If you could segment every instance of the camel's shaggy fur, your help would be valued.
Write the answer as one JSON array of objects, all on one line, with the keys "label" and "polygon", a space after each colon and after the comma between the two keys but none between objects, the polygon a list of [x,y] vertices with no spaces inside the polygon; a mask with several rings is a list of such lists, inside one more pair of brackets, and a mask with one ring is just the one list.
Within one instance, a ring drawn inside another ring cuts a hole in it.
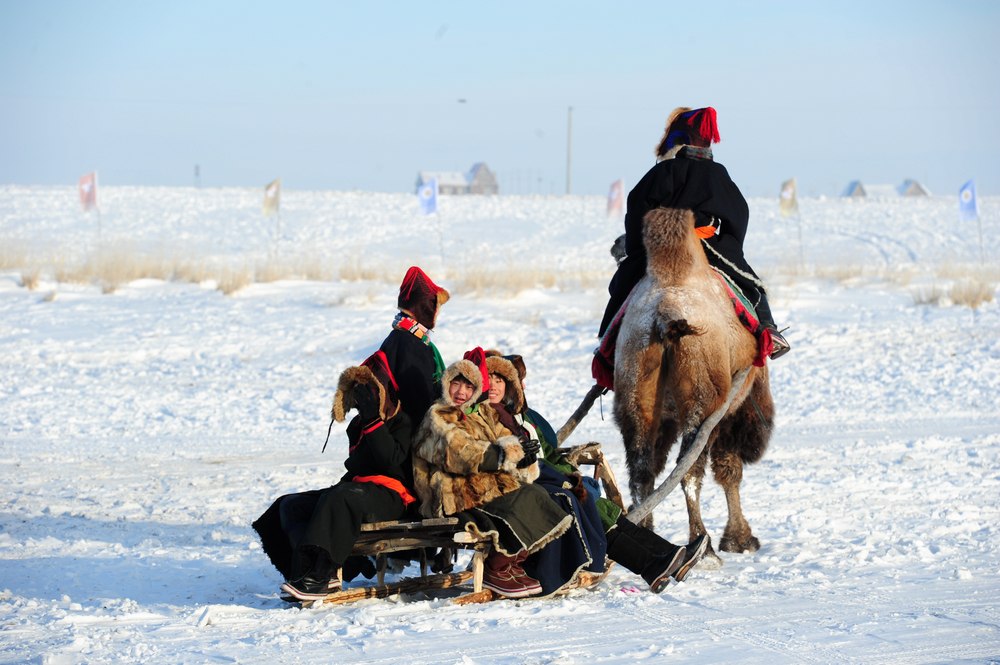
[{"label": "camel's shaggy fur", "polygon": [[[733,375],[752,364],[758,351],[755,337],[740,324],[724,286],[710,268],[694,229],[694,216],[689,210],[659,209],[647,213],[643,236],[648,258],[647,274],[638,284],[621,325],[616,349],[614,415],[624,440],[632,499],[639,504],[653,491],[656,477],[662,472],[670,450],[678,436],[682,435],[681,455],[692,445],[698,426],[726,400]],[[730,516],[719,546],[725,552],[755,551],[760,547],[742,513],[739,491],[744,464],[758,462],[767,447],[774,414],[766,367],[754,367],[698,460],[681,482],[687,502],[691,540],[706,531],[700,515],[699,495],[709,453],[715,480],[724,488]],[[710,546],[705,565],[722,565]]]}]

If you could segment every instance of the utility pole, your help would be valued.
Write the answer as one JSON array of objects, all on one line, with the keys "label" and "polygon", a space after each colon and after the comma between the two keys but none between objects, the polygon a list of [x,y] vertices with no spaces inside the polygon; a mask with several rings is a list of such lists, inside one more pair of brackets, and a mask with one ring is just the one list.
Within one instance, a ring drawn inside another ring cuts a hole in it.
[{"label": "utility pole", "polygon": [[571,194],[571,175],[572,153],[572,123],[573,107],[569,107],[568,112],[568,132],[567,155],[567,167],[566,190],[567,195]]}]

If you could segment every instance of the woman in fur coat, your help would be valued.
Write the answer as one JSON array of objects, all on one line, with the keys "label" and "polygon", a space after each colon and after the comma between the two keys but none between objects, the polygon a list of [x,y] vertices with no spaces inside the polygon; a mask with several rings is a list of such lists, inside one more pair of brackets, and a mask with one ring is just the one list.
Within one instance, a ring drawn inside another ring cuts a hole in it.
[{"label": "woman in fur coat", "polygon": [[[287,581],[281,589],[298,600],[318,600],[341,588],[335,572],[346,563],[359,536],[362,523],[395,520],[403,516],[410,504],[414,503],[411,450],[412,423],[397,398],[398,386],[381,350],[357,367],[350,367],[341,374],[333,402],[332,417],[342,423],[348,412],[356,407],[358,414],[347,427],[349,454],[345,464],[347,471],[338,484],[326,489],[282,496],[252,525],[261,538],[264,551]],[[356,573],[348,572],[345,577],[350,580]]]},{"label": "woman in fur coat", "polygon": [[632,290],[646,273],[646,254],[642,236],[644,215],[657,208],[690,209],[695,215],[697,236],[702,239],[709,264],[728,275],[740,288],[754,306],[761,324],[768,331],[773,348],[770,357],[775,360],[789,350],[789,344],[778,331],[771,313],[764,285],[744,258],[743,247],[749,219],[749,208],[742,194],[723,166],[713,160],[711,144],[720,142],[715,109],[710,107],[695,110],[683,107],[674,110],[669,116],[664,134],[656,149],[657,162],[628,195],[625,228],[626,257],[621,263],[609,287],[611,296],[599,330],[601,338]]},{"label": "woman in fur coat", "polygon": [[483,585],[505,597],[522,597],[539,593],[542,587],[520,567],[528,555],[541,549],[573,527],[573,517],[555,504],[544,489],[531,483],[538,477],[537,445],[523,444],[501,424],[495,410],[483,402],[489,379],[484,352],[477,348],[460,361],[447,368],[442,378],[443,394],[427,413],[414,438],[413,455],[415,490],[420,499],[420,514],[426,518],[457,516],[467,532],[492,539],[492,550],[486,561]]},{"label": "woman in fur coat", "polygon": [[[596,568],[597,560],[587,569],[593,572],[603,570],[604,555],[643,578],[654,593],[659,593],[668,586],[670,578],[680,583],[701,558],[707,548],[708,540],[704,534],[686,546],[676,546],[650,530],[625,519],[618,505],[600,496],[600,485],[595,479],[585,478],[556,450],[557,438],[550,424],[535,411],[529,409],[523,391],[523,381],[527,373],[522,356],[500,356],[499,352],[491,350],[487,360],[491,375],[490,401],[500,416],[500,421],[516,435],[538,439],[541,450],[540,460],[542,468],[538,482],[572,506],[582,538],[595,557],[600,557],[601,568]],[[572,544],[567,544],[561,553],[553,545],[529,558],[525,567],[529,574],[541,578],[555,566],[572,566],[575,561]],[[569,541],[566,535],[559,542]],[[558,553],[562,560],[554,560]]]}]

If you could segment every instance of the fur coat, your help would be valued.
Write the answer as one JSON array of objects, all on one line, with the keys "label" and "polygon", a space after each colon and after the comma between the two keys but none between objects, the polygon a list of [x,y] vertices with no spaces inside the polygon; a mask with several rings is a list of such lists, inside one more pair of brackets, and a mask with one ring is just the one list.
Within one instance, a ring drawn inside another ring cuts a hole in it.
[{"label": "fur coat", "polygon": [[[475,508],[514,491],[538,477],[538,462],[522,469],[516,467],[525,454],[518,440],[500,422],[496,413],[487,403],[475,404],[484,391],[481,371],[471,361],[463,360],[449,367],[442,376],[443,396],[429,410],[415,436],[413,449],[414,485],[421,502],[420,512],[425,518],[442,517]],[[448,394],[448,386],[460,375],[474,385],[473,395],[467,403],[476,406],[463,408],[457,407]]]}]

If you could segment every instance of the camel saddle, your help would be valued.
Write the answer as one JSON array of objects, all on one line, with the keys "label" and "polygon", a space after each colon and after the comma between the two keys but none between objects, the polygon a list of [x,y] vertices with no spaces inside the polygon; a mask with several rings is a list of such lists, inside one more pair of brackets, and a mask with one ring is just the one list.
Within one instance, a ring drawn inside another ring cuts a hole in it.
[{"label": "camel saddle", "polygon": [[[753,364],[761,368],[773,350],[770,331],[761,324],[750,301],[732,279],[721,271],[713,267],[713,270],[724,286],[733,304],[734,310],[741,323],[758,340],[758,354]],[[594,358],[592,362],[592,374],[598,385],[614,391],[614,361],[617,339],[622,321],[637,287],[634,287],[615,316],[594,352]]]}]

